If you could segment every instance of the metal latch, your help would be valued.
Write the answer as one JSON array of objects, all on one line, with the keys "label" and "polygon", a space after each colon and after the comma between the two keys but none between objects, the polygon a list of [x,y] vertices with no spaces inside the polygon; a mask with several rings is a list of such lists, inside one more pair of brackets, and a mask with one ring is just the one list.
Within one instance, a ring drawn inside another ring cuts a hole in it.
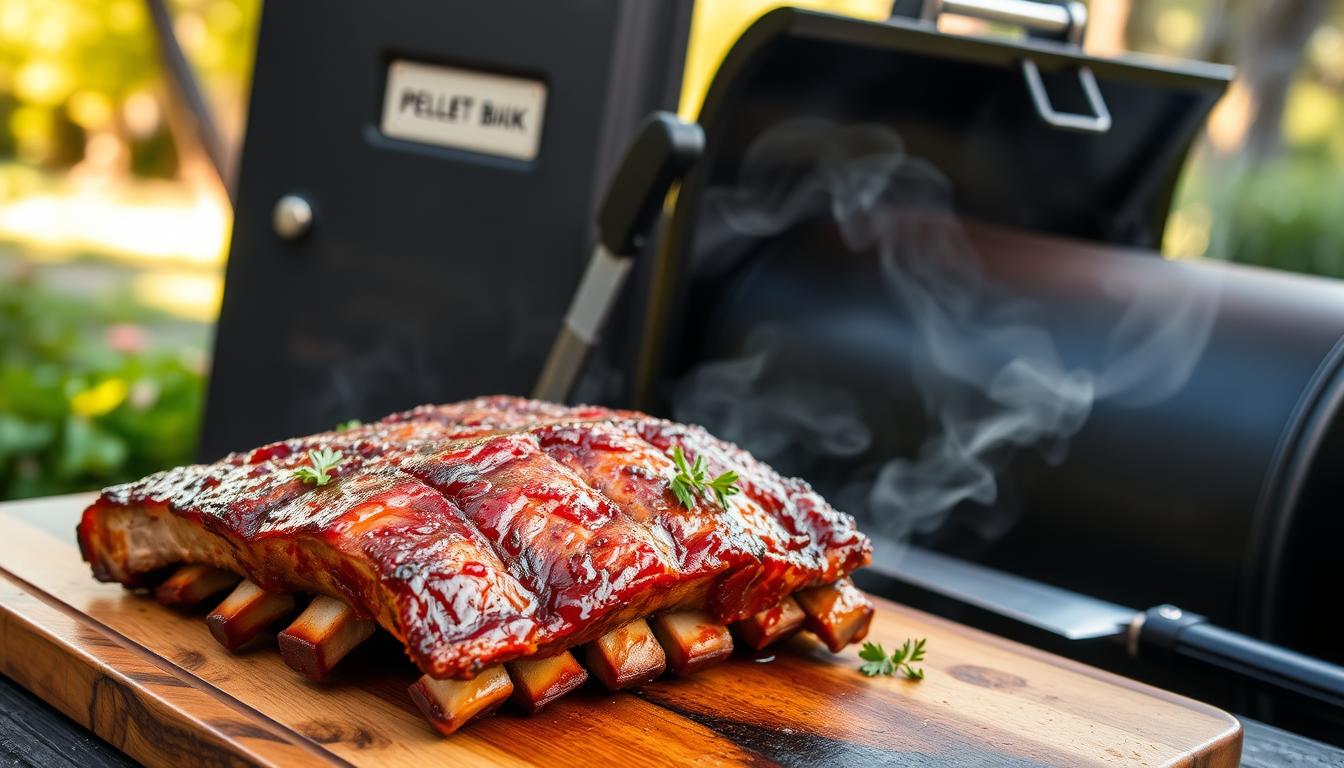
[{"label": "metal latch", "polygon": [[[946,13],[1019,26],[1055,37],[1081,49],[1087,22],[1087,10],[1083,4],[1074,0],[1065,4],[1034,2],[1030,0],[923,0],[920,19],[935,26],[939,16]],[[1094,74],[1087,65],[1080,65],[1077,69],[1080,84],[1092,114],[1071,113],[1054,109],[1037,65],[1031,58],[1022,58],[1021,67],[1026,85],[1036,111],[1042,120],[1057,128],[1102,134],[1111,128],[1111,117]]]}]

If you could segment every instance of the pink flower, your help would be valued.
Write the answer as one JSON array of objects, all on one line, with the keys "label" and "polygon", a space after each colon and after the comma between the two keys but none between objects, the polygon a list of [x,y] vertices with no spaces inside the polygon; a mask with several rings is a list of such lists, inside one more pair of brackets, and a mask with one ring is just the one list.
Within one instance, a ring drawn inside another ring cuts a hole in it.
[{"label": "pink flower", "polygon": [[127,354],[134,354],[144,351],[147,343],[147,335],[144,329],[137,325],[129,323],[117,323],[108,327],[105,334],[106,341],[113,350]]}]

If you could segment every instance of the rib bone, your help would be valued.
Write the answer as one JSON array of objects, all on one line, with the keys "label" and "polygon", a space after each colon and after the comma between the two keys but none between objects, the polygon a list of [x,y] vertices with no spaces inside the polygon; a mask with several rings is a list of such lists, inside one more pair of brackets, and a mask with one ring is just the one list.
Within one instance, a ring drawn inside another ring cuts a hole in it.
[{"label": "rib bone", "polygon": [[156,588],[155,597],[162,604],[170,606],[190,606],[195,605],[216,594],[233,587],[240,581],[241,577],[230,571],[197,564],[182,566]]},{"label": "rib bone", "polygon": [[374,622],[359,618],[350,606],[327,596],[318,596],[309,605],[277,638],[282,658],[290,667],[316,681],[324,678],[341,659],[372,634],[375,628]]},{"label": "rib bone", "polygon": [[805,615],[806,627],[818,636],[832,652],[839,652],[847,644],[865,636],[873,614],[873,606],[847,577],[832,584],[803,590],[794,595]]},{"label": "rib bone", "polygon": [[616,690],[641,684],[660,676],[666,667],[666,655],[645,620],[637,619],[607,633],[586,646],[585,658],[590,671],[610,690]]},{"label": "rib bone", "polygon": [[580,686],[587,680],[588,674],[570,652],[566,651],[559,654],[544,658],[531,658],[507,663],[506,667],[513,684],[513,701],[530,713],[535,713],[547,704]]},{"label": "rib bone", "polygon": [[754,650],[759,651],[773,643],[793,635],[802,628],[805,620],[804,612],[795,599],[787,596],[777,605],[731,625],[738,639]]},{"label": "rib bone", "polygon": [[411,698],[434,727],[445,736],[450,735],[468,722],[492,712],[510,696],[513,686],[509,676],[502,665],[488,668],[469,680],[446,679],[440,680],[423,676],[408,689]]},{"label": "rib bone", "polygon": [[704,611],[682,611],[657,615],[651,621],[651,627],[665,653],[669,664],[677,675],[685,676],[717,663],[729,657],[733,649],[733,641],[727,627]]},{"label": "rib bone", "polygon": [[243,580],[214,610],[206,620],[212,634],[227,650],[234,651],[241,647],[270,625],[294,609],[294,600],[290,594],[266,592],[250,580]]}]

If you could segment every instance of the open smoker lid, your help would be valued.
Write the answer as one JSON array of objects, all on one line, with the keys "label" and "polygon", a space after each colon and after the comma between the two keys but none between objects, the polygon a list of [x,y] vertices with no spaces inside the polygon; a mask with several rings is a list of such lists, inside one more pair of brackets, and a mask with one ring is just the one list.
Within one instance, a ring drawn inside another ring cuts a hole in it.
[{"label": "open smoker lid", "polygon": [[[708,93],[700,119],[709,139],[706,154],[687,190],[694,199],[705,185],[729,182],[751,142],[771,126],[794,117],[822,117],[838,123],[877,123],[889,127],[903,139],[910,154],[931,161],[951,182],[960,214],[988,222],[1138,247],[1158,247],[1175,181],[1190,143],[1233,74],[1231,67],[1193,62],[1160,62],[1147,58],[1099,59],[1062,40],[975,38],[939,33],[929,23],[897,17],[884,24],[785,8],[767,14],[746,31],[727,56]],[[1039,71],[1048,108],[1069,117],[1095,117],[1080,68],[1091,70],[1110,125],[1083,129],[1052,126],[1038,111],[1029,68]],[[678,228],[695,223],[678,216]]]},{"label": "open smoker lid", "polygon": [[782,7],[763,16],[731,48],[711,85],[699,118],[707,136],[706,154],[680,188],[676,208],[648,275],[648,311],[634,395],[645,406],[655,403],[660,378],[680,369],[677,339],[704,292],[690,287],[707,240],[721,246],[723,235],[705,215],[706,189],[731,186],[752,143],[772,127],[798,118],[819,118],[842,125],[877,124],[891,128],[903,141],[908,154],[930,162],[950,181],[956,214],[990,223],[1128,246],[1158,248],[1178,175],[1193,138],[1233,75],[1232,67],[1196,62],[1177,62],[1130,55],[1115,59],[1091,57],[1066,39],[965,37],[941,33],[929,22],[899,17],[876,22]]}]

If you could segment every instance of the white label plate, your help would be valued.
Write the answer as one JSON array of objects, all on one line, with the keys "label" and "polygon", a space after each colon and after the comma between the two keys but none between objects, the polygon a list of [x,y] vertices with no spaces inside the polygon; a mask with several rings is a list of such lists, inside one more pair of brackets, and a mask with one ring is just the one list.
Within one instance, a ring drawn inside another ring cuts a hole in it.
[{"label": "white label plate", "polygon": [[538,155],[547,90],[544,82],[403,60],[394,60],[389,66],[381,125],[382,132],[389,137],[530,161]]}]

